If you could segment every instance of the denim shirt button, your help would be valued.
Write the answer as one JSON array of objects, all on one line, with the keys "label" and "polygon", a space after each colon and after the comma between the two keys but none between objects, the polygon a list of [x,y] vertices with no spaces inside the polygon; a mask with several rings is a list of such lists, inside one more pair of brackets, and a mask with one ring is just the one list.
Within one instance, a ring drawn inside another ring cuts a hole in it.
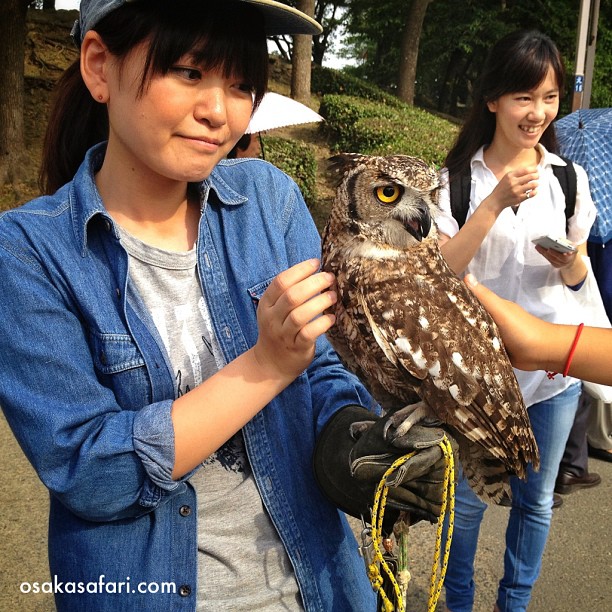
[{"label": "denim shirt button", "polygon": [[191,513],[192,512],[191,507],[187,505],[184,505],[180,507],[179,511],[180,515],[184,517],[188,517]]},{"label": "denim shirt button", "polygon": [[181,597],[188,597],[191,593],[191,587],[188,585],[181,585],[179,588],[178,592]]},{"label": "denim shirt button", "polygon": [[112,226],[109,220],[105,220],[104,224],[105,226],[106,232],[111,231],[112,227]]}]

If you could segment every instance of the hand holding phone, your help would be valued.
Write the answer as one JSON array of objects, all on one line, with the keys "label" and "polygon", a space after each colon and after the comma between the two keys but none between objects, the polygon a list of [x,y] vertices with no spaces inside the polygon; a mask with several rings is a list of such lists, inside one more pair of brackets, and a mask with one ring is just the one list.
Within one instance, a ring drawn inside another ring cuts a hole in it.
[{"label": "hand holding phone", "polygon": [[576,248],[570,241],[565,238],[557,237],[546,235],[532,240],[533,243],[548,249],[552,249],[562,253],[576,252]]}]

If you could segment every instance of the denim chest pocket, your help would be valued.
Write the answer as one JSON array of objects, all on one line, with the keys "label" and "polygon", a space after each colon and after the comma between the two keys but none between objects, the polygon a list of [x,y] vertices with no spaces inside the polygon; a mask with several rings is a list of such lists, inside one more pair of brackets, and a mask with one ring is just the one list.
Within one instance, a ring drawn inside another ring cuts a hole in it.
[{"label": "denim chest pocket", "polygon": [[122,334],[109,334],[90,332],[90,339],[92,355],[95,369],[101,383],[113,391],[118,402],[122,408],[136,410],[151,402],[151,386],[145,362],[136,344],[131,336]]},{"label": "denim chest pocket", "polygon": [[274,277],[272,277],[255,285],[248,289],[248,292],[256,307],[257,306],[261,298],[267,289],[274,279]]}]

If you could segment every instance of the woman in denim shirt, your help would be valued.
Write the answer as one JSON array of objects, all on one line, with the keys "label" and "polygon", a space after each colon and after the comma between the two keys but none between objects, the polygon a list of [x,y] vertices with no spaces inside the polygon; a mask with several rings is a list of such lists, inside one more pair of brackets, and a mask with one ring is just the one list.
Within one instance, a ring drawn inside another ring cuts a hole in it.
[{"label": "woman in denim shirt", "polygon": [[319,492],[311,466],[315,439],[331,416],[350,404],[372,408],[372,400],[356,378],[341,366],[323,335],[335,320],[324,311],[335,302],[331,275],[319,272],[320,239],[296,185],[264,160],[223,160],[244,131],[267,83],[266,34],[320,32],[317,23],[291,8],[267,0],[173,1],[82,0],[80,18],[72,34],[82,50],[80,60],[62,79],[47,135],[43,171],[47,195],[0,216],[0,273],[4,281],[0,309],[0,402],[13,432],[50,493],[49,551],[51,576],[58,611],[242,609],[372,610],[375,600],[346,518]]}]

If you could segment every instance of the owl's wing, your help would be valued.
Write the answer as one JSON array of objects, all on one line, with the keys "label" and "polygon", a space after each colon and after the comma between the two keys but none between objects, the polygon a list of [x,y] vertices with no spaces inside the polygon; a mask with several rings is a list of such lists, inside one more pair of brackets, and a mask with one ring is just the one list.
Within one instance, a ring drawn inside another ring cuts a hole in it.
[{"label": "owl's wing", "polygon": [[468,439],[481,445],[519,476],[524,476],[526,461],[538,465],[537,448],[521,393],[495,323],[461,281],[450,272],[443,261],[439,262],[429,252],[427,262],[420,261],[393,262],[392,266],[384,262],[361,262],[362,266],[357,299],[371,328],[374,338],[388,360],[406,373],[407,382],[422,381],[415,390],[441,420]]}]

